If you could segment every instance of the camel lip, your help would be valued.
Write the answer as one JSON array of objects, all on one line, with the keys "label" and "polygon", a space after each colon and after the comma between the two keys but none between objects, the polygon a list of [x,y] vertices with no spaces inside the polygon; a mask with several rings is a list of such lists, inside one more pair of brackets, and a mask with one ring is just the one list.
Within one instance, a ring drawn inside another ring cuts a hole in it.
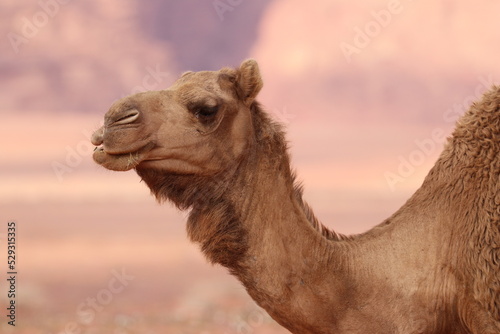
[{"label": "camel lip", "polygon": [[93,158],[97,163],[102,164],[106,160],[110,158],[114,160],[119,160],[125,158],[129,158],[133,157],[135,161],[135,164],[138,164],[144,160],[146,160],[145,153],[149,152],[156,146],[151,142],[138,148],[130,149],[121,151],[115,150],[107,150],[104,144],[95,147],[93,153]]},{"label": "camel lip", "polygon": [[111,156],[119,156],[133,154],[137,153],[142,150],[140,150],[124,151],[110,151],[105,149],[103,144],[99,146],[96,146],[93,151],[95,153],[104,153]]},{"label": "camel lip", "polygon": [[96,153],[104,153],[111,156],[118,156],[128,154],[132,154],[136,152],[134,151],[112,151],[106,150],[103,144],[95,147],[93,152]]},{"label": "camel lip", "polygon": [[141,152],[141,150],[128,152],[129,153],[112,154],[108,152],[101,146],[95,148],[92,156],[94,161],[98,164],[110,170],[119,171],[126,171],[134,168],[142,161],[143,155]]},{"label": "camel lip", "polygon": [[153,142],[145,143],[143,141],[142,145],[140,142],[135,145],[129,145],[132,147],[127,147],[127,144],[123,149],[117,148],[110,148],[104,143],[98,145],[94,148],[94,152],[102,153],[106,153],[107,155],[114,156],[118,156],[134,154],[144,153],[151,150],[155,146]]},{"label": "camel lip", "polygon": [[110,152],[105,149],[101,146],[99,146],[94,149],[93,153],[93,157],[96,162],[99,161],[107,160],[111,159],[115,160],[124,158],[129,157],[135,157],[135,159],[139,159],[145,151],[141,149],[137,150],[130,151]]}]

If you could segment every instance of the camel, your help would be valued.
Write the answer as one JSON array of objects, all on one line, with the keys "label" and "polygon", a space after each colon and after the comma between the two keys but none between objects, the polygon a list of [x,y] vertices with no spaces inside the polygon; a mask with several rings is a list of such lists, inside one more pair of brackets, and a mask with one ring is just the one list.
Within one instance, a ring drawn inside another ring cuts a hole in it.
[{"label": "camel", "polygon": [[280,324],[293,333],[406,334],[496,334],[500,331],[500,87],[494,87],[459,120],[442,153],[421,186],[400,209],[376,227],[359,235],[345,236],[324,228],[302,197],[302,189],[292,171],[283,128],[268,116],[256,99],[263,85],[257,61],[248,59],[235,68],[223,68],[217,71],[185,72],[169,89],[135,94],[116,101],[106,114],[104,125],[93,134],[92,142],[96,147],[92,158],[105,168],[116,171],[135,170],[159,202],[169,201],[182,210],[190,210],[186,227],[190,239],[199,245],[209,261],[223,266],[243,284],[250,296]]}]

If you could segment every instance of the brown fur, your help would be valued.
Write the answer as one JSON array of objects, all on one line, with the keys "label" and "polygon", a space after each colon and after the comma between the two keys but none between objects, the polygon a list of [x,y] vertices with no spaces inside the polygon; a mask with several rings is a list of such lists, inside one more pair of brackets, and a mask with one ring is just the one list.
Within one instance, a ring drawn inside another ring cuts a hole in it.
[{"label": "brown fur", "polygon": [[128,170],[134,168],[159,201],[170,201],[180,208],[190,210],[187,227],[189,237],[197,243],[210,261],[227,267],[243,284],[254,300],[269,312],[274,319],[294,333],[322,333],[487,334],[500,333],[500,109],[500,89],[494,88],[462,118],[439,159],[420,188],[405,205],[380,225],[362,235],[346,237],[329,230],[319,223],[309,206],[302,200],[302,192],[291,169],[284,133],[279,125],[271,121],[255,99],[263,84],[256,62],[248,59],[237,69],[226,68],[215,72],[187,72],[168,90],[133,95],[117,102],[106,115],[104,127],[96,131],[91,141],[98,146],[93,159],[110,170]]}]

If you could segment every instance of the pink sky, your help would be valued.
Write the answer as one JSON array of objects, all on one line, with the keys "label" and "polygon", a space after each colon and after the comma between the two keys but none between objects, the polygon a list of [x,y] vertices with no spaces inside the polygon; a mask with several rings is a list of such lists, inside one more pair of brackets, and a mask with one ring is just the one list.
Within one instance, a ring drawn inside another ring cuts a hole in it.
[{"label": "pink sky", "polygon": [[[495,3],[479,6],[466,1],[444,2],[370,1],[357,5],[342,1],[320,1],[306,8],[300,2],[276,0],[268,6],[258,27],[258,37],[249,55],[259,61],[265,84],[260,99],[272,115],[287,126],[295,166],[314,207],[331,207],[328,202],[351,196],[368,202],[381,197],[399,203],[417,188],[439,153],[445,137],[452,129],[455,116],[500,76],[497,65],[498,43],[494,43],[499,24],[495,17],[499,5]],[[70,111],[55,114],[44,110],[7,110],[0,127],[5,138],[17,138],[0,143],[6,163],[1,169],[0,201],[4,203],[80,200],[150,200],[148,192],[132,173],[117,174],[104,171],[93,164],[90,158],[89,134],[98,127],[109,103],[97,96],[94,105],[102,109],[99,113],[77,114]],[[16,57],[32,59],[45,47],[51,56],[66,59],[61,45],[70,45],[77,58],[69,58],[69,74],[76,86],[65,99],[77,97],[87,101],[90,97],[80,94],[87,76],[93,76],[86,59],[101,62],[110,70],[119,69],[120,76],[109,76],[85,86],[86,90],[106,91],[107,79],[122,82],[124,88],[117,92],[117,98],[142,88],[160,89],[168,86],[183,69],[177,69],[170,50],[162,55],[161,44],[142,36],[135,30],[115,48],[106,48],[99,32],[106,27],[100,20],[96,27],[72,24],[70,19],[85,22],[75,7],[60,7],[61,14],[39,31],[40,35],[32,39]],[[18,92],[27,91],[39,94],[53,94],[57,89],[45,84],[43,77],[34,70],[32,75],[13,83],[4,99],[15,98]],[[132,5],[117,12],[105,6],[98,11],[112,22],[118,22],[135,10]],[[130,42],[136,44],[131,56],[114,62],[122,47],[128,51]],[[399,179],[401,167],[414,157],[411,172]],[[145,79],[155,67],[161,74],[151,88],[151,77]],[[347,44],[359,50],[347,57],[342,46]],[[356,202],[346,205],[352,208],[353,220],[358,222]],[[79,42],[89,38],[95,41],[82,49]],[[431,150],[422,150],[419,144],[431,141]],[[55,28],[68,21],[63,33]],[[435,139],[432,131],[442,131],[443,135]],[[366,222],[358,231],[379,221]],[[108,50],[109,54],[99,54],[99,50]],[[396,183],[389,175],[398,176]]]}]

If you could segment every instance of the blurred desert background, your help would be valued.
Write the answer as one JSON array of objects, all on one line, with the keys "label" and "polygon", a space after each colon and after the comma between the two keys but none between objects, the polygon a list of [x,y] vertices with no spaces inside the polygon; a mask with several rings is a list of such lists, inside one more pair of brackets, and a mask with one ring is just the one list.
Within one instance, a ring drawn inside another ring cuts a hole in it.
[{"label": "blurred desert background", "polygon": [[[244,58],[258,59],[265,84],[259,99],[273,116],[286,125],[295,169],[305,188],[305,197],[324,224],[342,233],[359,233],[369,229],[397,210],[420,184],[436,159],[458,116],[491,85],[500,79],[499,1],[366,0],[360,3],[344,0],[320,0],[307,3],[295,0],[187,0],[181,1],[139,0],[79,1],[57,0],[21,1],[3,0],[0,13],[0,271],[0,332],[33,334],[66,333],[180,333],[184,334],[235,333],[286,333],[252,302],[238,282],[222,268],[208,265],[196,247],[187,240],[184,229],[185,214],[168,205],[157,205],[134,172],[112,173],[96,166],[91,159],[90,133],[100,125],[103,115],[114,100],[137,91],[165,89],[185,70],[216,70],[224,66],[237,66]],[[17,327],[7,326],[6,249],[5,237],[9,220],[17,223]]]}]

